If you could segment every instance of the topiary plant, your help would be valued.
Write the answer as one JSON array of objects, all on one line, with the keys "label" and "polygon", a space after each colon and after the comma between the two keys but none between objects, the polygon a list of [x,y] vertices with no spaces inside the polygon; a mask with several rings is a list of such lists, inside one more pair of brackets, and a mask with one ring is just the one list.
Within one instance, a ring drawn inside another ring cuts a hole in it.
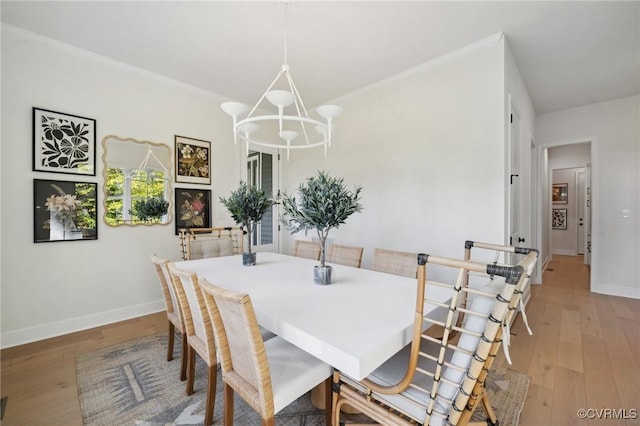
[{"label": "topiary plant", "polygon": [[360,200],[361,187],[357,186],[352,190],[348,189],[344,183],[344,179],[329,176],[326,172],[319,171],[317,176],[307,178],[306,182],[298,186],[299,199],[285,195],[282,200],[282,206],[284,211],[282,221],[287,229],[293,234],[305,230],[316,230],[321,246],[321,267],[325,267],[326,240],[329,232],[332,228],[337,228],[347,220],[353,213],[362,211]]},{"label": "topiary plant", "polygon": [[273,201],[269,198],[263,190],[241,181],[237,190],[233,191],[228,198],[220,197],[219,200],[228,210],[236,224],[240,225],[247,230],[249,239],[248,248],[248,253],[251,254],[251,237],[256,223],[260,221],[269,208],[273,205]]}]

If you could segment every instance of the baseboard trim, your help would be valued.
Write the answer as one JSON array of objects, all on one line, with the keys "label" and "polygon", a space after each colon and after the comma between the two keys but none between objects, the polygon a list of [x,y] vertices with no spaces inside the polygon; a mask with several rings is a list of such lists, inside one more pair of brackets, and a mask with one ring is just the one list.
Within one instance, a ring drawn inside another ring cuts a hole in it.
[{"label": "baseboard trim", "polygon": [[593,283],[591,286],[591,292],[596,293],[603,294],[613,296],[623,297],[627,298],[640,299],[640,288],[636,286],[637,287],[628,286],[612,285]]},{"label": "baseboard trim", "polygon": [[560,255],[577,256],[577,252],[573,250],[555,249],[552,250],[552,255]]},{"label": "baseboard trim", "polygon": [[166,306],[164,300],[160,300],[152,302],[121,308],[81,317],[71,318],[66,320],[5,332],[0,335],[0,348],[4,349],[11,347],[41,340],[88,329],[113,323],[150,314],[165,310]]}]

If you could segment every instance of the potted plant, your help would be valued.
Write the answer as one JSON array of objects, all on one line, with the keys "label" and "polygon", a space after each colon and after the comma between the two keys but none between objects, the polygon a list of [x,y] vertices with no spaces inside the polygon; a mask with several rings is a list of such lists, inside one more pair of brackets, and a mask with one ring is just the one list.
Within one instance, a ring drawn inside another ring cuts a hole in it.
[{"label": "potted plant", "polygon": [[[326,241],[329,231],[333,228],[338,228],[351,215],[362,210],[360,202],[360,193],[362,188],[358,186],[351,190],[347,189],[343,179],[332,177],[320,170],[316,176],[307,178],[306,183],[300,184],[298,191],[300,199],[284,195],[282,202],[284,212],[282,221],[287,229],[293,234],[303,230],[316,230],[321,246],[321,264],[314,268],[314,282],[318,284],[331,284],[331,266],[325,265]],[[288,220],[284,216],[289,216]]]},{"label": "potted plant", "polygon": [[150,197],[143,199],[134,201],[133,208],[129,210],[129,213],[136,216],[141,220],[147,222],[158,222],[163,216],[167,214],[169,202],[160,197]]},{"label": "potted plant", "polygon": [[256,223],[260,221],[269,208],[273,205],[273,201],[269,198],[263,190],[241,181],[237,190],[233,191],[228,198],[220,197],[219,200],[228,210],[236,224],[240,225],[246,230],[248,237],[248,252],[243,252],[243,264],[247,266],[255,265],[256,261],[256,254],[251,251],[251,237]]}]

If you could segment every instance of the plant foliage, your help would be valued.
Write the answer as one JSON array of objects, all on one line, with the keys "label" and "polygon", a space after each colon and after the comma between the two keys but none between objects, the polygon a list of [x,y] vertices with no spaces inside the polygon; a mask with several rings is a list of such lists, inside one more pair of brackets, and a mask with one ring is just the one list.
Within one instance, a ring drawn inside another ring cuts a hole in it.
[{"label": "plant foliage", "polygon": [[269,208],[273,205],[273,201],[267,196],[265,192],[261,189],[241,181],[237,190],[233,191],[228,198],[220,197],[219,200],[228,210],[236,224],[241,225],[247,230],[249,238],[248,251],[251,254],[251,243],[250,239],[254,229],[255,224],[260,221]]},{"label": "plant foliage", "polygon": [[168,212],[169,202],[160,197],[151,197],[134,201],[133,207],[129,213],[144,221],[157,221]]},{"label": "plant foliage", "polygon": [[[307,178],[306,182],[298,186],[299,200],[285,194],[282,200],[282,204],[284,212],[282,221],[287,229],[293,234],[301,231],[316,230],[321,243],[321,265],[325,267],[325,244],[329,231],[333,228],[337,228],[347,220],[353,213],[362,211],[360,200],[361,187],[357,186],[351,191],[346,186],[343,178],[330,177],[326,172],[319,171],[317,176]],[[284,216],[289,216],[288,220]]]}]

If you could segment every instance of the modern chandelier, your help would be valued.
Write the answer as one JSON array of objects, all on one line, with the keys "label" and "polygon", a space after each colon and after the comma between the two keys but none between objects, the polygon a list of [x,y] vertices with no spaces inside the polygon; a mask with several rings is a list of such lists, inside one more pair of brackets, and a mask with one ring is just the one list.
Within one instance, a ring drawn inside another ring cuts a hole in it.
[{"label": "modern chandelier", "polygon": [[[271,84],[250,111],[248,105],[238,102],[225,102],[221,104],[222,110],[233,118],[234,144],[240,139],[245,142],[247,153],[251,144],[280,149],[286,149],[288,161],[291,149],[305,149],[323,146],[326,158],[327,147],[331,145],[333,119],[342,113],[342,107],[335,105],[323,105],[316,108],[317,114],[325,120],[323,121],[310,117],[290,74],[290,70],[287,60],[287,15],[285,2],[284,60],[281,69]],[[252,137],[261,127],[256,123],[263,122],[277,122],[277,134],[265,137],[263,133],[256,137]],[[259,115],[259,108],[264,103],[268,108],[277,107],[277,114],[271,114]],[[285,81],[288,90],[274,89],[274,85],[280,81]],[[287,113],[284,109],[295,110],[295,115]],[[309,135],[311,125],[316,133]],[[299,138],[301,132],[303,137]]]}]

